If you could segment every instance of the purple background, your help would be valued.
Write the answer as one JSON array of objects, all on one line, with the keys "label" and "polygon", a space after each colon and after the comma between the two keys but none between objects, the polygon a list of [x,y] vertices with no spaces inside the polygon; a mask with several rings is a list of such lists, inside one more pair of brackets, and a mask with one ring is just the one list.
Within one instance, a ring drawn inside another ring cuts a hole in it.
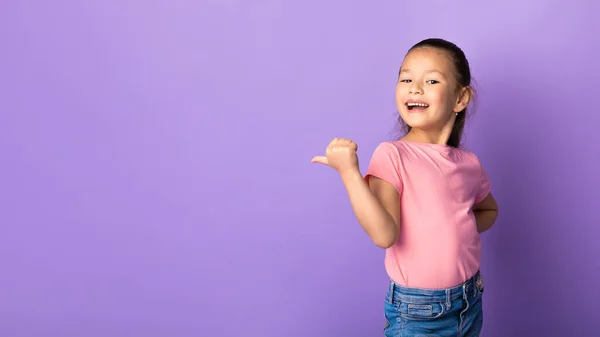
[{"label": "purple background", "polygon": [[597,96],[600,80],[597,4],[538,1],[283,1],[267,0],[54,2],[5,0],[0,5],[0,149],[2,156],[0,182],[0,337],[76,337],[283,336],[379,336],[383,327],[383,299],[387,281],[383,266],[383,251],[374,246],[356,222],[339,177],[329,168],[308,163],[312,156],[322,154],[331,137],[348,137],[358,141],[363,172],[377,143],[393,137],[395,118],[394,88],[397,70],[408,47],[424,37],[439,36],[454,41],[467,52],[479,90],[478,110],[469,125],[468,147],[478,154],[491,176],[502,213],[495,228],[484,235],[485,336],[597,336],[600,328],[599,161]]}]

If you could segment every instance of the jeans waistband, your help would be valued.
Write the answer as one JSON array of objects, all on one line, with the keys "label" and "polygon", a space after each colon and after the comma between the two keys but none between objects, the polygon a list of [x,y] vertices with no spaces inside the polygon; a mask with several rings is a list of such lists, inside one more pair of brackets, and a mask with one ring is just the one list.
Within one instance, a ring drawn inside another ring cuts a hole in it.
[{"label": "jeans waistband", "polygon": [[447,302],[455,300],[460,298],[464,298],[465,294],[468,296],[472,294],[475,295],[477,289],[482,290],[483,285],[479,269],[473,276],[463,283],[459,285],[445,289],[428,289],[414,288],[401,286],[392,281],[390,283],[388,294],[386,300],[390,303],[397,302],[397,301],[417,304],[420,303],[428,303],[434,301]]}]

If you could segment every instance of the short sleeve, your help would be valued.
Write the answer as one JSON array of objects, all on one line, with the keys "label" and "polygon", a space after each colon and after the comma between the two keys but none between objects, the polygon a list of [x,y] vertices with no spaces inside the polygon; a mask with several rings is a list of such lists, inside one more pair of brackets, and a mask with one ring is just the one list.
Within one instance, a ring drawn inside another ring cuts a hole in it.
[{"label": "short sleeve", "polygon": [[402,179],[400,173],[400,158],[398,150],[394,145],[388,142],[383,142],[375,150],[372,156],[365,176],[365,180],[368,183],[369,176],[374,176],[387,182],[394,186],[400,195],[402,194],[403,186]]},{"label": "short sleeve", "polygon": [[476,204],[480,202],[487,197],[491,190],[491,182],[489,177],[486,171],[482,166],[481,169],[481,175],[480,182],[478,187],[477,194],[475,200],[475,204]]}]

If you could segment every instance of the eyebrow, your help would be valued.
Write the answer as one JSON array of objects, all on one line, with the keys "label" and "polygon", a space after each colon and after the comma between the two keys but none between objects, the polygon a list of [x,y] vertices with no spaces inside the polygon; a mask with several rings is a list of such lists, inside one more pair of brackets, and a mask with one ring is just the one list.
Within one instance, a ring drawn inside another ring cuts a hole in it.
[{"label": "eyebrow", "polygon": [[[438,73],[443,76],[444,76],[444,73],[436,69],[433,69],[425,71],[425,73]],[[410,72],[410,69],[402,69],[399,74],[406,73]]]}]

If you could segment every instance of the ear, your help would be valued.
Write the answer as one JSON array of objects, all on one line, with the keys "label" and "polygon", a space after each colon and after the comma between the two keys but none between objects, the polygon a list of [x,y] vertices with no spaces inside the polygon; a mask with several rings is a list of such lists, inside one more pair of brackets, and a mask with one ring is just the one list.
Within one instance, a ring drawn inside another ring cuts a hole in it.
[{"label": "ear", "polygon": [[462,111],[467,107],[471,100],[473,95],[473,91],[471,87],[467,86],[460,89],[455,106],[453,110],[456,113]]}]

